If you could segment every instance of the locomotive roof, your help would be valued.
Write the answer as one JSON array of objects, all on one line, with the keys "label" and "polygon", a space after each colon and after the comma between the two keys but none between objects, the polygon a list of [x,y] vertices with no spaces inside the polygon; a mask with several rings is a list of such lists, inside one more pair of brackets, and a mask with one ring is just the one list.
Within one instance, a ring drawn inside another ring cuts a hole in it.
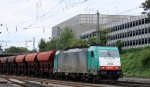
[{"label": "locomotive roof", "polygon": [[73,48],[75,49],[70,49],[66,51],[63,52],[65,53],[74,52],[87,51],[89,49],[87,48],[81,48],[83,49],[79,48]]},{"label": "locomotive roof", "polygon": [[96,49],[99,50],[118,50],[118,48],[116,47],[112,47],[100,46],[90,46],[88,50],[90,50],[88,51]]}]

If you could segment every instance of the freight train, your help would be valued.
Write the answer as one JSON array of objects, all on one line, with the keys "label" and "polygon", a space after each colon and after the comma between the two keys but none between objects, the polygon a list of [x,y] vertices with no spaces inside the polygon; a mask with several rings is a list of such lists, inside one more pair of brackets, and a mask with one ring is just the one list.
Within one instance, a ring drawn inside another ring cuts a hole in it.
[{"label": "freight train", "polygon": [[64,79],[77,80],[88,81],[90,80],[95,81],[105,79],[109,79],[116,80],[121,77],[122,77],[122,71],[120,58],[118,48],[116,47],[109,47],[95,46],[91,46],[87,48],[78,48],[70,49],[62,51],[53,51],[55,50],[50,51],[35,53],[21,55],[5,57],[1,57],[0,60],[0,73],[2,74],[15,75],[21,76],[20,75],[28,76],[32,76],[41,77],[39,76],[46,77],[56,79]]}]

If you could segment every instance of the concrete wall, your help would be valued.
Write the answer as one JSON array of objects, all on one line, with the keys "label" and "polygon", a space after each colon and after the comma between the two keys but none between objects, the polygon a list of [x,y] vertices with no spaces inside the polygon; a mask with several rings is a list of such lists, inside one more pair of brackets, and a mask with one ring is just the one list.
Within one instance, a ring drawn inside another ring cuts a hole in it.
[{"label": "concrete wall", "polygon": [[[60,32],[64,31],[63,30],[66,26],[71,28],[72,29],[74,33],[76,38],[80,38],[81,33],[85,32],[92,29],[96,29],[97,22],[97,18],[96,14],[80,14],[67,20],[53,27],[52,28],[52,38],[59,36]],[[136,16],[116,15],[101,15],[100,13],[100,19],[99,17],[100,21],[99,19],[100,26],[102,26],[110,24],[114,22],[120,21],[126,19],[133,17],[134,17]]]}]

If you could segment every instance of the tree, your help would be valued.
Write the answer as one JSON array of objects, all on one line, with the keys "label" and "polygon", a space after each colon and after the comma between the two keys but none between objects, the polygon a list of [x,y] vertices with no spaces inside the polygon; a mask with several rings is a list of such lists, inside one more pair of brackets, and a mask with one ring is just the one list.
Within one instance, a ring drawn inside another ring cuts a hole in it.
[{"label": "tree", "polygon": [[69,47],[73,47],[82,46],[87,46],[87,41],[86,40],[76,39],[72,39],[70,44]]},{"label": "tree", "polygon": [[13,46],[9,48],[6,48],[5,51],[7,53],[25,53],[29,52],[27,48],[21,47],[17,47]]},{"label": "tree", "polygon": [[58,37],[54,38],[53,38],[49,41],[45,42],[44,38],[43,40],[42,38],[41,41],[39,43],[39,49],[40,51],[55,50],[61,50],[65,49],[69,47],[71,47],[72,44],[75,44],[73,43],[77,41],[76,39],[75,41],[74,34],[71,28],[67,27],[65,27]]},{"label": "tree", "polygon": [[96,43],[96,37],[90,37],[88,40],[88,44],[91,45],[97,44]]},{"label": "tree", "polygon": [[32,50],[28,52],[33,53],[34,53],[38,51],[35,49]]},{"label": "tree", "polygon": [[55,50],[62,49],[58,47],[59,38],[54,38],[52,39],[51,40],[51,41],[46,42],[46,50]]},{"label": "tree", "polygon": [[40,53],[41,52],[46,51],[46,43],[44,39],[41,39],[38,45]]},{"label": "tree", "polygon": [[124,44],[120,41],[122,40],[118,40],[116,43],[116,47],[117,46],[120,53],[121,53],[123,45]]},{"label": "tree", "polygon": [[72,41],[75,37],[74,38],[74,34],[71,28],[67,27],[65,27],[63,31],[60,33],[60,38],[59,36],[60,40],[58,43],[58,46],[62,48],[63,49],[68,48]]},{"label": "tree", "polygon": [[146,10],[150,10],[150,0],[147,0],[141,4],[143,9]]},{"label": "tree", "polygon": [[109,36],[108,34],[110,31],[110,29],[104,29],[102,30],[101,30],[97,33],[100,33],[100,38],[99,36],[100,40],[100,45],[105,46],[106,46],[107,41]]}]

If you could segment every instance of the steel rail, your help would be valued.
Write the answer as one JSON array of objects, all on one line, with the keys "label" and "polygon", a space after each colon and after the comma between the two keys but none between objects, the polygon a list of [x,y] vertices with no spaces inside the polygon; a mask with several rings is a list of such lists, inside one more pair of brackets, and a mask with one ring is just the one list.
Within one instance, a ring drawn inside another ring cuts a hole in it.
[{"label": "steel rail", "polygon": [[116,86],[131,87],[150,87],[150,83],[146,82],[137,82],[133,81],[135,82],[131,81],[118,81],[104,80],[100,81],[96,83],[89,82],[75,81],[77,82],[73,81],[60,80],[56,80],[44,78],[27,77],[19,76],[10,76],[2,75],[4,76],[0,76],[1,77],[13,78],[19,80],[27,82],[32,81],[40,82],[41,86],[43,84],[47,85],[50,84],[63,85],[67,86],[80,87],[86,87],[84,86],[89,87],[102,87],[102,85],[109,85]]}]

